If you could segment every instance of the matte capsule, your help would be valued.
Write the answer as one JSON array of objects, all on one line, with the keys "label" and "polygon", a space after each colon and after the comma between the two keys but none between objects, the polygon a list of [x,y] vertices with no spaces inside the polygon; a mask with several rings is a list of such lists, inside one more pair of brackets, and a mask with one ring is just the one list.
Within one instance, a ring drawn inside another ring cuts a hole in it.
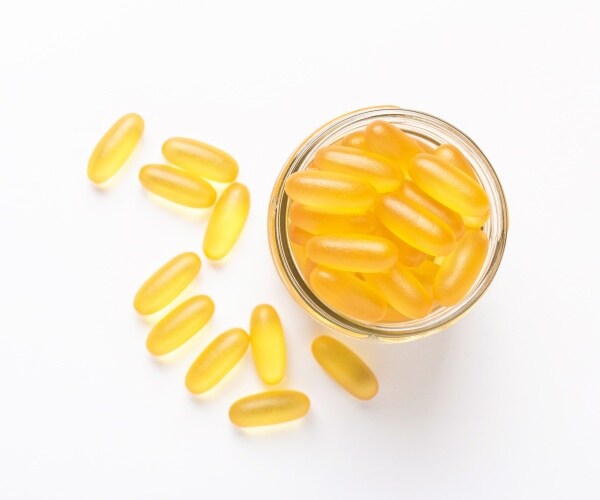
[{"label": "matte capsule", "polygon": [[374,231],[377,226],[377,221],[373,212],[369,212],[353,215],[328,214],[295,202],[291,204],[289,212],[290,223],[312,234],[358,233],[370,233]]},{"label": "matte capsule", "polygon": [[277,384],[282,380],[285,374],[286,364],[286,351],[284,334],[282,325],[279,316],[274,308],[267,304],[262,304],[254,308],[251,316],[250,329],[250,340],[255,366],[259,376],[266,384]]},{"label": "matte capsule", "polygon": [[418,142],[400,129],[392,124],[382,120],[377,120],[367,126],[366,133],[366,140],[369,150],[388,158],[393,161],[397,168],[405,174],[407,173],[409,164],[413,156],[423,152]]},{"label": "matte capsule", "polygon": [[88,162],[88,176],[91,181],[97,184],[103,183],[113,176],[123,165],[138,143],[142,135],[144,128],[144,121],[140,116],[134,113],[129,113],[118,119],[104,135],[96,146]]},{"label": "matte capsule", "polygon": [[230,251],[238,239],[241,233],[248,215],[250,207],[250,195],[246,186],[240,183],[233,183],[225,189],[218,200],[209,220],[205,234],[203,246],[204,252],[209,259],[218,260],[226,256]]},{"label": "matte capsule", "polygon": [[243,398],[237,401],[230,407],[229,414],[230,420],[236,425],[240,427],[250,427],[270,425],[286,422],[298,419],[304,416],[308,413],[310,406],[310,400],[306,395],[300,392],[292,390],[274,390],[251,395]]},{"label": "matte capsule", "polygon": [[134,307],[139,314],[146,315],[154,313],[166,306],[173,300],[190,284],[200,271],[201,265],[201,260],[194,252],[186,252],[176,256],[158,269],[152,276],[145,281],[136,294],[134,301]]},{"label": "matte capsule", "polygon": [[185,385],[190,392],[194,394],[200,394],[207,391],[219,383],[241,359],[247,350],[249,343],[249,338],[247,333],[243,330],[239,328],[234,328],[223,333],[218,336],[205,348],[192,365],[188,371],[185,381]]},{"label": "matte capsule", "polygon": [[315,339],[312,344],[312,353],[316,360],[326,373],[341,386],[358,399],[367,400],[373,398],[376,394],[378,390],[378,383],[376,377],[368,366],[351,350],[345,345],[333,338],[326,336],[322,336]]}]

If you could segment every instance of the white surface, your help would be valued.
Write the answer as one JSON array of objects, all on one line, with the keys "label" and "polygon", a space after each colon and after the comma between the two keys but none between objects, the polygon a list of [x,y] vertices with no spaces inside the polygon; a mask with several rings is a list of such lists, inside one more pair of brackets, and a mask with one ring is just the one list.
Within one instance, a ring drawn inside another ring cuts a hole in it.
[{"label": "white surface", "polygon": [[[600,61],[597,2],[403,2],[263,4],[256,2],[105,2],[9,2],[0,15],[1,284],[0,375],[0,498],[259,498],[409,498],[413,499],[598,498],[599,403],[598,232]],[[368,404],[352,399],[325,376],[310,355],[310,340],[321,331],[292,301],[274,272],[266,240],[266,209],[272,183],[288,155],[305,136],[330,118],[359,107],[389,103],[429,112],[446,119],[470,135],[488,155],[506,189],[511,215],[509,242],[503,265],[489,292],[467,318],[447,332],[414,343],[391,346],[347,340],[374,368],[382,385],[379,396]],[[173,135],[192,136],[225,148],[240,161],[240,180],[249,185],[253,198],[252,213],[240,243],[223,266],[205,263],[194,289],[213,295],[218,309],[209,327],[169,362],[156,362],[143,346],[149,325],[134,314],[130,301],[139,284],[159,264],[179,252],[200,249],[206,215],[190,215],[149,198],[135,177],[142,164],[161,160],[161,141]],[[187,394],[182,380],[192,359],[211,338],[229,326],[246,326],[253,305],[265,301],[276,305],[286,326],[290,360],[286,386],[304,390],[313,399],[311,413],[301,422],[250,434],[236,429],[227,420],[228,407],[236,398],[262,389],[248,356],[228,381],[207,397],[196,399]],[[97,139],[116,118],[133,110],[147,120],[143,142],[112,186],[98,190],[85,178],[87,159]]]}]

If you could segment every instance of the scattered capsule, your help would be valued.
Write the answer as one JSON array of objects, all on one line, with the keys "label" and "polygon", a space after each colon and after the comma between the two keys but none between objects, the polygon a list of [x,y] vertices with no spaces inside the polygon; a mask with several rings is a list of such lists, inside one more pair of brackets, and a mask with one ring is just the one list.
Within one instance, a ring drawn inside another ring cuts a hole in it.
[{"label": "scattered capsule", "polygon": [[203,295],[197,295],[183,302],[171,311],[155,325],[148,336],[146,345],[149,351],[154,355],[158,356],[166,354],[172,351],[183,344],[188,340],[209,321],[214,311],[214,304],[210,297]]},{"label": "scattered capsule", "polygon": [[459,242],[453,252],[446,256],[435,278],[433,286],[435,300],[444,306],[451,306],[459,302],[468,292],[478,277],[486,258],[488,250],[488,240],[484,232],[476,229],[467,232]]},{"label": "scattered capsule", "polygon": [[360,149],[368,149],[366,141],[366,134],[364,130],[360,130],[351,133],[344,137],[344,138],[341,142],[342,146],[350,147]]},{"label": "scattered capsule", "polygon": [[434,150],[433,154],[439,158],[459,169],[477,181],[477,177],[472,166],[468,160],[456,146],[449,144],[442,144]]},{"label": "scattered capsule", "polygon": [[340,234],[336,235],[318,235],[311,238],[306,245],[307,257],[319,265],[342,271],[374,273],[388,269],[395,264],[398,258],[398,251],[396,247],[391,241],[379,236],[360,234]]},{"label": "scattered capsule", "polygon": [[234,328],[221,334],[212,341],[203,351],[191,366],[186,376],[185,383],[188,390],[194,394],[200,394],[207,391],[219,383],[241,359],[247,350],[249,343],[249,338],[247,333],[243,330],[239,328]]},{"label": "scattered capsule", "polygon": [[351,350],[345,345],[333,338],[326,336],[322,336],[315,339],[312,344],[312,353],[316,360],[326,373],[351,394],[359,399],[366,400],[373,398],[376,394],[378,390],[378,383],[375,376],[369,367]]},{"label": "scattered capsule", "polygon": [[427,258],[427,254],[409,245],[390,231],[384,225],[379,225],[375,232],[376,235],[381,236],[393,242],[398,250],[398,262],[408,267],[412,267],[417,266],[423,262]]},{"label": "scattered capsule", "polygon": [[373,187],[367,183],[342,174],[317,170],[305,170],[293,174],[286,180],[285,189],[288,196],[293,200],[326,213],[343,214],[358,214],[366,212],[372,207],[375,200],[376,193]]},{"label": "scattered capsule", "polygon": [[213,205],[217,197],[215,189],[207,182],[202,178],[195,176],[184,170],[164,165],[160,165],[151,164],[145,166],[140,170],[139,177],[141,183],[147,190],[172,202],[189,207],[196,208],[204,208]]},{"label": "scattered capsule", "polygon": [[134,299],[134,307],[139,314],[146,315],[154,313],[166,306],[173,300],[190,284],[200,271],[201,265],[201,260],[194,252],[187,252],[176,256],[161,267],[149,278],[143,284],[138,291]]},{"label": "scattered capsule", "polygon": [[221,259],[228,254],[238,239],[246,221],[250,206],[250,195],[246,186],[240,183],[233,183],[225,189],[218,201],[209,220],[205,234],[203,247],[205,255],[210,259],[215,260]]},{"label": "scattered capsule", "polygon": [[235,402],[231,407],[229,411],[230,420],[236,425],[240,427],[250,427],[270,425],[286,422],[298,419],[304,416],[308,413],[310,406],[310,400],[306,395],[300,392],[291,390],[276,390],[259,393],[242,398]]},{"label": "scattered capsule", "polygon": [[258,374],[263,381],[268,384],[276,384],[282,381],[285,374],[286,362],[286,353],[284,333],[279,316],[274,308],[267,304],[262,304],[254,308],[251,316],[250,329],[250,339],[254,361]]},{"label": "scattered capsule", "polygon": [[114,123],[97,144],[88,162],[88,176],[91,181],[97,184],[103,183],[113,176],[123,165],[134,149],[141,138],[144,128],[144,123],[142,118],[138,115],[134,113],[123,115],[118,121]]},{"label": "scattered capsule", "polygon": [[367,126],[366,133],[366,139],[369,150],[381,155],[392,160],[399,170],[406,174],[408,170],[408,166],[412,157],[417,154],[424,152],[416,140],[392,124],[381,120],[377,120]]},{"label": "scattered capsule", "polygon": [[295,202],[291,204],[289,212],[290,223],[312,234],[358,233],[370,233],[374,231],[377,226],[377,221],[373,212],[367,212],[362,214],[350,215],[330,214],[324,213],[307,206]]},{"label": "scattered capsule", "polygon": [[163,145],[162,152],[166,159],[175,165],[188,171],[197,176],[203,177],[214,181],[226,183],[234,181],[237,177],[239,168],[236,160],[227,153],[213,146],[196,140],[186,138],[177,137],[168,139]]},{"label": "scattered capsule", "polygon": [[291,242],[299,245],[304,246],[313,235],[313,234],[308,232],[293,224],[288,225],[288,236]]}]

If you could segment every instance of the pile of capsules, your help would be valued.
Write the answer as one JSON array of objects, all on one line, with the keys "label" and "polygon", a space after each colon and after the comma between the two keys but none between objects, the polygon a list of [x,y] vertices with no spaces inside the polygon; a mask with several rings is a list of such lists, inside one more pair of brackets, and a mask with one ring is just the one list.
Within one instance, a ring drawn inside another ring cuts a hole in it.
[{"label": "pile of capsules", "polygon": [[397,323],[426,317],[434,308],[454,306],[465,297],[480,274],[488,252],[488,239],[482,228],[489,217],[490,205],[488,197],[469,162],[457,147],[443,143],[435,149],[410,136],[389,122],[377,120],[363,129],[350,133],[332,145],[320,148],[307,168],[289,176],[284,188],[291,201],[288,219],[288,234],[297,264],[309,286],[320,299],[338,313],[366,323]]},{"label": "pile of capsules", "polygon": [[[238,163],[228,154],[210,145],[187,138],[171,138],[164,143],[162,150],[166,159],[175,166],[154,164],[144,166],[139,173],[141,184],[149,191],[174,203],[193,208],[204,208],[215,205],[206,229],[203,246],[204,253],[210,260],[219,260],[226,256],[239,238],[249,212],[250,198],[248,190],[243,184],[234,182],[238,173]],[[250,334],[240,328],[233,328],[217,336],[199,355],[187,372],[184,384],[192,394],[202,394],[217,385],[241,359],[250,345],[258,375],[265,384],[276,385],[284,379],[286,367],[286,351],[284,333],[279,316],[271,305],[261,304],[254,308],[250,320]],[[193,252],[186,252],[172,258],[149,277],[140,288],[134,298],[134,308],[141,316],[159,312],[174,300],[193,282],[201,269],[201,258]],[[156,356],[168,354],[185,343],[207,324],[215,311],[215,303],[206,295],[196,295],[182,302],[165,315],[150,331],[146,344],[150,353]],[[271,390],[242,398],[231,406],[229,414],[231,421],[238,426],[247,427],[276,424],[300,418],[308,412],[311,403],[304,393],[292,390]],[[322,336],[313,340],[312,349],[314,357],[327,373],[351,394],[361,399],[370,399],[377,393],[378,383],[370,368],[347,347],[333,338]],[[88,176],[93,183],[102,184],[115,175],[133,151],[142,135],[145,124],[140,116],[132,113],[122,117],[107,131],[95,148],[88,163]],[[210,182],[230,183],[219,198]]]}]

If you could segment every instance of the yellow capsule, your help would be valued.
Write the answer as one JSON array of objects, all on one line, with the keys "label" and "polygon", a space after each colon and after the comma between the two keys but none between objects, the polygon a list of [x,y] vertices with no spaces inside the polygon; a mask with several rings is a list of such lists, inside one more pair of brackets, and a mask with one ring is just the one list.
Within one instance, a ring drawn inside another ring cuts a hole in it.
[{"label": "yellow capsule", "polygon": [[366,322],[375,322],[379,320],[386,314],[387,304],[372,287],[351,273],[333,270],[317,266],[312,271],[310,275],[310,284],[313,291],[330,307],[341,314]]},{"label": "yellow capsule", "polygon": [[345,345],[333,338],[326,336],[322,336],[315,339],[312,344],[312,353],[316,360],[326,373],[351,394],[359,399],[366,400],[373,398],[376,394],[378,390],[378,383],[376,377],[368,366],[351,350]]},{"label": "yellow capsule", "polygon": [[360,130],[351,133],[344,137],[341,142],[341,146],[345,146],[360,149],[364,149],[364,150],[368,149],[366,141],[366,134],[364,130]]},{"label": "yellow capsule", "polygon": [[409,245],[390,231],[384,225],[379,225],[375,232],[376,235],[381,236],[393,242],[398,250],[398,262],[408,267],[412,267],[417,266],[423,262],[427,258],[427,254]]},{"label": "yellow capsule", "polygon": [[368,212],[361,214],[350,215],[330,214],[324,213],[296,202],[291,204],[289,212],[290,223],[312,234],[360,233],[369,233],[375,230],[377,224],[377,220],[372,212]]},{"label": "yellow capsule", "polygon": [[371,273],[383,271],[393,266],[398,258],[398,251],[396,247],[391,241],[379,236],[359,234],[339,234],[335,235],[321,235],[313,236],[306,245],[307,257],[319,265],[342,271]]},{"label": "yellow capsule", "polygon": [[409,318],[397,311],[392,307],[388,307],[386,314],[380,321],[380,323],[398,323],[407,321]]},{"label": "yellow capsule", "polygon": [[490,213],[488,209],[483,215],[476,217],[463,217],[464,224],[468,228],[475,229],[479,229],[483,227],[488,220]]},{"label": "yellow capsule", "polygon": [[412,274],[416,277],[430,294],[433,295],[433,283],[438,272],[440,268],[439,265],[430,260],[426,260],[418,266],[409,269]]},{"label": "yellow capsule", "polygon": [[308,258],[301,270],[304,278],[307,283],[310,283],[310,276],[313,270],[317,266],[315,262],[309,259]]},{"label": "yellow capsule", "polygon": [[183,302],[171,311],[155,325],[148,336],[146,345],[148,349],[152,354],[157,356],[167,354],[183,344],[188,340],[209,321],[214,311],[214,304],[210,297],[203,295],[197,295]]},{"label": "yellow capsule", "polygon": [[141,138],[144,128],[144,123],[142,118],[134,112],[123,116],[108,130],[96,146],[88,162],[88,176],[91,181],[97,184],[103,183],[113,176],[123,165],[134,149]]},{"label": "yellow capsule", "polygon": [[489,201],[486,193],[476,180],[464,172],[434,155],[426,154],[420,154],[414,157],[409,167],[409,174],[413,181],[427,194],[452,210],[464,216],[471,217],[482,216],[489,208]]},{"label": "yellow capsule", "polygon": [[416,140],[392,124],[381,120],[378,120],[368,125],[366,132],[366,139],[369,150],[388,158],[393,161],[397,168],[405,174],[407,173],[408,166],[413,156],[423,152],[423,150]]},{"label": "yellow capsule", "polygon": [[342,174],[311,169],[294,173],[286,180],[285,189],[288,196],[295,201],[326,213],[343,214],[358,214],[366,212],[372,207],[375,200],[376,193],[373,187],[367,183]]},{"label": "yellow capsule", "polygon": [[190,368],[186,376],[185,383],[188,390],[194,394],[200,394],[207,391],[219,383],[241,359],[248,348],[249,342],[248,334],[243,330],[239,328],[234,328],[221,334],[210,343],[197,358]]},{"label": "yellow capsule", "polygon": [[298,245],[304,246],[313,235],[306,231],[291,223],[288,227],[288,236],[291,242]]},{"label": "yellow capsule", "polygon": [[215,260],[221,259],[227,255],[238,239],[246,221],[250,206],[250,195],[246,186],[240,183],[233,183],[225,189],[218,200],[208,223],[205,234],[203,247],[205,255],[210,259]]},{"label": "yellow capsule", "polygon": [[449,144],[442,144],[433,151],[434,155],[457,168],[474,179],[478,180],[473,168],[468,160],[456,146]]},{"label": "yellow capsule", "polygon": [[375,209],[376,215],[383,225],[399,238],[421,251],[430,255],[446,255],[453,249],[456,242],[455,234],[450,227],[438,217],[403,197],[399,192],[379,196]]},{"label": "yellow capsule", "polygon": [[435,150],[431,145],[421,140],[415,139],[415,140],[417,144],[423,151],[423,152],[433,154]]},{"label": "yellow capsule", "polygon": [[140,170],[139,177],[141,183],[147,190],[172,202],[189,207],[196,208],[204,208],[213,205],[216,199],[216,192],[212,186],[202,178],[195,176],[184,170],[164,165],[149,164],[145,166]]},{"label": "yellow capsule", "polygon": [[479,230],[472,230],[467,232],[459,242],[453,252],[446,256],[437,274],[433,284],[434,296],[438,303],[444,306],[451,306],[459,302],[468,292],[478,277],[486,258],[488,250],[488,240],[485,234]]},{"label": "yellow capsule", "polygon": [[365,278],[393,308],[409,318],[416,319],[424,317],[431,311],[433,303],[431,295],[415,276],[411,273],[409,269],[398,265],[387,271],[375,274],[364,274]]},{"label": "yellow capsule", "polygon": [[377,192],[381,193],[395,191],[401,184],[403,177],[402,173],[397,172],[391,164],[383,157],[365,150],[341,146],[331,146],[318,149],[313,162],[315,167],[320,170],[339,173],[368,183],[374,187]]},{"label": "yellow capsule", "polygon": [[294,259],[298,267],[302,268],[306,264],[307,260],[306,250],[305,246],[297,244],[292,242],[290,245],[291,251],[294,257]]},{"label": "yellow capsule", "polygon": [[276,384],[282,381],[285,374],[286,362],[286,351],[284,334],[282,325],[279,316],[274,308],[267,304],[262,304],[254,308],[251,316],[250,329],[250,339],[255,366],[259,376],[266,384]]},{"label": "yellow capsule", "polygon": [[201,260],[194,252],[187,252],[176,256],[161,267],[149,278],[143,284],[138,291],[134,299],[134,307],[139,314],[146,315],[154,313],[158,311],[167,305],[173,300],[190,284],[200,271],[201,265]]},{"label": "yellow capsule", "polygon": [[236,425],[240,427],[253,427],[277,424],[298,419],[304,416],[308,413],[310,406],[310,400],[306,395],[300,392],[292,390],[275,390],[254,394],[240,399],[233,404],[229,411],[230,420]]}]

